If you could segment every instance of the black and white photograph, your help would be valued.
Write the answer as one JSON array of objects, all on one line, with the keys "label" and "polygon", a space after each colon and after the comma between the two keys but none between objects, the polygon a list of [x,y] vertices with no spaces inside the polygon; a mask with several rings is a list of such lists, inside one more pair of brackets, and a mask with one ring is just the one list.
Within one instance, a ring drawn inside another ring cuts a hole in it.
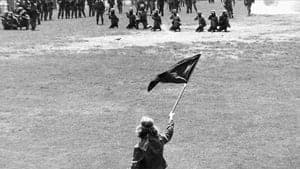
[{"label": "black and white photograph", "polygon": [[295,169],[300,168],[299,153],[300,69],[300,0],[0,0],[0,169]]}]

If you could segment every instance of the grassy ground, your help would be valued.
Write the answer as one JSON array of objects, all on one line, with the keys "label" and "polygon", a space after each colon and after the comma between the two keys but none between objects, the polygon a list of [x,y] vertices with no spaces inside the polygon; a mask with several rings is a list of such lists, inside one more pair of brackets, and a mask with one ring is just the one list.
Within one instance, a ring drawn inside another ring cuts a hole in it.
[{"label": "grassy ground", "polygon": [[[103,43],[113,35],[124,38],[128,35],[133,37],[142,34],[151,41],[148,31],[125,31],[126,22],[125,16],[121,16],[120,30],[108,30],[108,19],[105,26],[96,26],[93,18],[66,20],[57,20],[42,23],[35,32],[29,31],[0,31],[0,169],[123,169],[129,167],[132,154],[132,148],[138,140],[135,135],[134,130],[141,116],[148,115],[154,118],[157,124],[163,131],[167,121],[167,116],[180,90],[181,85],[172,85],[160,84],[150,93],[146,92],[147,85],[154,76],[184,57],[200,52],[203,56],[195,70],[182,101],[179,105],[175,119],[176,128],[173,139],[165,148],[165,156],[170,169],[198,169],[202,168],[235,169],[295,169],[299,166],[298,157],[297,131],[299,107],[299,55],[299,36],[300,28],[299,16],[255,16],[248,18],[242,2],[238,1],[236,8],[236,18],[232,22],[231,33],[206,33],[196,35],[192,32],[196,24],[192,16],[181,13],[184,26],[184,32],[172,35],[173,40],[159,44],[143,45],[128,41],[131,45],[118,48],[119,41],[112,43],[113,49],[90,46],[84,50],[58,48],[76,43],[85,47],[87,37],[105,36]],[[217,9],[217,13],[221,12],[220,4],[210,5],[205,1],[197,4],[207,18],[210,9]],[[190,41],[186,38],[189,43],[178,43],[176,37],[184,35],[188,36],[189,32],[194,36],[199,36],[199,41]],[[169,19],[165,16],[162,21],[168,26]],[[153,33],[153,36],[161,36],[167,32]]]}]

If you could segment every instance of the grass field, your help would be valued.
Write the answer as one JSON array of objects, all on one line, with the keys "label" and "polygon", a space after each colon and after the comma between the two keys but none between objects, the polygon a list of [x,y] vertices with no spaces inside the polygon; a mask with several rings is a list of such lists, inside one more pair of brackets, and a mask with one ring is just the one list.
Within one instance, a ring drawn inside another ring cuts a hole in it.
[{"label": "grass field", "polygon": [[[235,10],[235,17],[231,22],[232,27],[229,33],[194,33],[197,22],[193,20],[195,14],[188,15],[183,12],[179,14],[183,22],[183,32],[173,33],[166,30],[159,32],[125,30],[127,20],[124,15],[120,16],[120,29],[109,30],[107,15],[104,26],[97,26],[94,18],[77,19],[42,22],[37,31],[0,31],[0,169],[122,169],[129,168],[133,149],[138,140],[134,132],[136,126],[143,115],[150,115],[163,132],[169,113],[181,89],[181,85],[159,84],[150,94],[146,91],[148,83],[159,73],[183,58],[198,53],[202,55],[184,95],[176,111],[175,122],[175,132],[172,140],[165,148],[165,156],[170,169],[294,169],[299,168],[298,120],[300,91],[299,87],[300,43],[300,15],[256,15],[246,18],[246,10],[242,2],[238,0]],[[216,9],[218,14],[223,10],[219,2],[210,6],[206,1],[198,3],[198,7],[207,19],[210,9]],[[163,20],[165,30],[169,27],[170,22],[166,14]]]}]

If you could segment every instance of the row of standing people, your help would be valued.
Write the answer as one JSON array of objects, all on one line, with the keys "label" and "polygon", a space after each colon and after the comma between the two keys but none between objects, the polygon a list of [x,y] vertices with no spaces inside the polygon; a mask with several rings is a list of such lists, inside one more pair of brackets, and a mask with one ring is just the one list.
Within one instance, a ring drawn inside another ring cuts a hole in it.
[{"label": "row of standing people", "polygon": [[[139,6],[144,5],[146,12],[150,11],[151,15],[155,9],[158,9],[160,15],[164,17],[164,6],[167,1],[170,13],[174,8],[178,11],[182,11],[181,8],[186,6],[186,13],[192,13],[194,9],[198,13],[197,4],[196,6],[197,0],[132,0],[132,4],[135,5],[137,10],[141,7]],[[71,18],[75,17],[75,18],[83,16],[84,17],[86,16],[84,11],[85,7],[85,0],[58,0],[58,7],[59,5],[58,19],[63,18],[65,13],[65,18]],[[233,18],[233,7],[235,4],[235,0],[220,0],[223,4],[230,18]],[[108,11],[110,12],[110,8],[114,8],[117,3],[117,8],[120,14],[123,12],[123,0],[106,0],[109,6]],[[96,0],[86,0],[89,7],[88,12],[88,16],[95,16],[96,12]],[[244,0],[246,6],[247,6],[249,16],[251,12],[251,5],[255,0]],[[208,3],[214,3],[214,0],[209,0]],[[52,11],[51,14],[52,16]]]},{"label": "row of standing people", "polygon": [[85,0],[59,0],[57,1],[58,7],[58,13],[57,18],[60,19],[66,19],[77,18],[86,17],[85,10]]},{"label": "row of standing people", "polygon": [[[196,6],[197,0],[132,0],[133,5],[135,5],[137,10],[139,11],[140,6],[143,5],[146,11],[150,11],[151,15],[156,8],[160,15],[164,17],[164,6],[167,1],[170,13],[174,9],[180,12],[182,7],[186,6],[186,13],[192,13],[193,9],[198,13],[197,4]],[[86,17],[85,10],[85,0],[58,0],[58,19],[63,18],[70,19],[68,18]],[[52,0],[36,0],[38,5],[37,5],[41,15],[41,19],[47,20],[48,15],[50,21],[52,18],[53,3]],[[233,7],[235,4],[235,0],[219,0],[223,3],[224,7],[227,11],[229,18],[233,18]],[[110,9],[114,8],[117,3],[117,8],[120,14],[123,12],[123,0],[106,0],[109,5],[108,11],[110,12]],[[96,0],[87,0],[88,8],[89,6],[88,13],[89,16],[95,16],[99,7],[97,7]],[[248,13],[250,16],[251,5],[255,0],[244,0],[246,7],[247,5]],[[214,0],[209,0],[208,3],[214,3]]]},{"label": "row of standing people", "polygon": [[[198,11],[197,6],[197,0],[132,0],[132,5],[134,5],[138,11],[140,7],[142,4],[147,12],[148,12],[149,10],[151,15],[155,9],[158,9],[160,15],[164,17],[164,10],[165,2],[166,4],[167,2],[170,13],[174,8],[178,11],[182,11],[182,7],[186,7],[186,13],[192,13],[194,8],[195,12],[197,12]],[[123,12],[123,1],[121,0],[107,0],[107,2],[109,6],[108,10],[109,12],[111,8],[115,8],[116,3],[117,4],[117,8],[120,14]],[[89,8],[89,16],[94,16],[96,11],[95,6],[96,0],[87,0],[87,1]],[[228,13],[233,13],[232,10],[232,4],[234,4],[235,0],[223,0],[225,9],[227,9]],[[209,3],[214,3],[214,1],[209,1]]]}]

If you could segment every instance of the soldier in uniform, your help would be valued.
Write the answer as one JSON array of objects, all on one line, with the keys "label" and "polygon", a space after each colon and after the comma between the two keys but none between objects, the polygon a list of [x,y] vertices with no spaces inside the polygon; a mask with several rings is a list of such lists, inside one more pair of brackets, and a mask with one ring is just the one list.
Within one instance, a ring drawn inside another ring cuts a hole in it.
[{"label": "soldier in uniform", "polygon": [[157,0],[157,7],[159,11],[159,14],[161,14],[161,16],[164,16],[164,6],[165,0]]},{"label": "soldier in uniform", "polygon": [[134,13],[132,8],[131,7],[128,13],[126,13],[127,18],[129,19],[129,23],[126,28],[129,29],[136,28],[137,29],[136,17]]},{"label": "soldier in uniform", "polygon": [[70,15],[71,5],[71,0],[65,0],[65,17],[66,19],[70,19]]},{"label": "soldier in uniform", "polygon": [[38,25],[42,24],[41,23],[41,13],[42,11],[41,0],[38,0],[36,1],[37,5],[38,15],[37,22],[38,20]]},{"label": "soldier in uniform", "polygon": [[230,18],[233,18],[233,5],[235,5],[235,0],[223,0],[224,3],[224,7],[227,11]]},{"label": "soldier in uniform", "polygon": [[103,1],[104,0],[96,0],[95,4],[94,8],[95,6],[96,16],[96,22],[98,26],[99,22],[99,17],[101,17],[101,23],[103,26],[104,22],[103,15],[105,11],[105,5]]},{"label": "soldier in uniform", "polygon": [[171,20],[172,18],[172,26],[170,28],[171,31],[176,31],[174,32],[178,31],[181,31],[180,25],[181,27],[181,21],[179,15],[177,13],[176,9],[174,9],[172,10],[172,14],[170,18]]},{"label": "soldier in uniform", "polygon": [[162,24],[161,17],[159,15],[158,10],[155,10],[153,15],[152,16],[153,21],[154,19],[154,24],[152,28],[150,29],[154,31],[159,30],[161,31],[161,26],[160,28],[161,22]]},{"label": "soldier in uniform", "polygon": [[140,138],[140,142],[134,147],[131,169],[166,169],[167,165],[165,160],[163,156],[163,153],[164,145],[170,141],[173,135],[174,129],[174,121],[170,119],[165,133],[163,134],[159,134],[157,128],[154,124],[154,122],[152,118],[146,117],[142,117],[140,125],[136,127],[136,132],[139,138]]},{"label": "soldier in uniform", "polygon": [[86,17],[85,12],[85,0],[79,0],[78,3],[78,14],[81,19],[81,16]]},{"label": "soldier in uniform", "polygon": [[41,20],[42,20],[46,21],[48,16],[48,10],[46,0],[41,0],[41,10],[42,8],[41,12],[42,10],[41,15]]},{"label": "soldier in uniform", "polygon": [[227,32],[227,28],[230,27],[229,20],[226,10],[225,12],[224,10],[222,14],[219,18],[219,27],[218,31],[220,32],[224,30],[226,32]]},{"label": "soldier in uniform", "polygon": [[39,14],[37,7],[37,4],[32,2],[31,3],[30,8],[28,12],[29,16],[30,16],[30,20],[31,30],[35,30],[36,26],[36,22],[38,18]]},{"label": "soldier in uniform", "polygon": [[192,0],[186,0],[187,13],[192,13]]},{"label": "soldier in uniform", "polygon": [[57,2],[58,4],[58,9],[59,7],[58,11],[59,9],[58,14],[58,19],[60,19],[60,16],[63,20],[65,8],[65,1],[67,0],[58,0]]},{"label": "soldier in uniform", "polygon": [[116,16],[114,8],[111,8],[109,16],[110,21],[111,19],[111,24],[109,28],[111,29],[112,28],[116,28],[114,27],[118,28],[118,26],[119,18]]},{"label": "soldier in uniform", "polygon": [[198,28],[197,26],[196,32],[203,32],[204,30],[205,25],[206,27],[206,22],[204,18],[203,16],[202,18],[202,13],[200,12],[199,11],[195,19],[193,20],[198,20],[199,24]]},{"label": "soldier in uniform", "polygon": [[95,0],[87,0],[87,1],[89,8],[89,17],[90,17],[95,15],[95,11],[94,7],[95,3]]},{"label": "soldier in uniform", "polygon": [[120,14],[122,14],[123,10],[122,12],[123,7],[123,3],[122,0],[117,0],[117,5],[119,13]]},{"label": "soldier in uniform", "polygon": [[218,19],[215,13],[215,11],[211,11],[211,14],[208,19],[211,21],[210,26],[208,30],[209,32],[213,32],[217,31],[218,21]]},{"label": "soldier in uniform", "polygon": [[77,11],[78,9],[77,8],[78,0],[72,0],[71,3],[71,9],[72,13],[71,11],[71,16],[73,19],[73,17],[77,18]]},{"label": "soldier in uniform", "polygon": [[53,4],[54,6],[53,0],[48,0],[47,2],[47,6],[48,12],[49,20],[52,20],[53,10]]},{"label": "soldier in uniform", "polygon": [[139,23],[142,23],[143,24],[143,28],[146,29],[150,28],[148,27],[147,16],[147,12],[145,10],[144,5],[141,5],[140,10],[139,12],[138,10],[138,17],[139,19],[137,21],[137,30],[139,27]]},{"label": "soldier in uniform", "polygon": [[255,0],[244,0],[244,3],[247,8],[248,14],[249,17],[251,14],[251,7],[253,2],[254,4]]}]

